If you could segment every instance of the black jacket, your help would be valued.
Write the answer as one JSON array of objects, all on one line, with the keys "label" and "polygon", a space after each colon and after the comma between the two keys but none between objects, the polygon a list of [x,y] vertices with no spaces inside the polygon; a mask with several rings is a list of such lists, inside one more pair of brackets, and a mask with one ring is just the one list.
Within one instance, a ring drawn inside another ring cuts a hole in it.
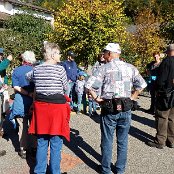
[{"label": "black jacket", "polygon": [[164,59],[159,67],[158,72],[156,84],[156,90],[159,91],[167,91],[172,89],[173,87],[174,89],[174,56],[170,56],[172,57],[167,57]]}]

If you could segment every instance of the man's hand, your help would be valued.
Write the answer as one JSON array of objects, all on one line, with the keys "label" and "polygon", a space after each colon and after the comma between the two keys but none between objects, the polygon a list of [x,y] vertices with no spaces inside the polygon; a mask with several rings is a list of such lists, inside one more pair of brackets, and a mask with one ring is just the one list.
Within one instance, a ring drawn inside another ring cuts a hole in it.
[{"label": "man's hand", "polygon": [[131,96],[131,100],[136,100],[137,99],[139,94],[144,90],[142,89],[143,90],[139,90],[133,91],[133,92]]},{"label": "man's hand", "polygon": [[12,61],[13,58],[12,55],[10,55],[6,58],[10,61]]},{"label": "man's hand", "polygon": [[8,85],[6,84],[4,84],[3,87],[4,89],[8,89]]},{"label": "man's hand", "polygon": [[104,102],[103,101],[105,100],[101,99],[103,98],[97,97],[98,98],[94,100],[98,103]]}]

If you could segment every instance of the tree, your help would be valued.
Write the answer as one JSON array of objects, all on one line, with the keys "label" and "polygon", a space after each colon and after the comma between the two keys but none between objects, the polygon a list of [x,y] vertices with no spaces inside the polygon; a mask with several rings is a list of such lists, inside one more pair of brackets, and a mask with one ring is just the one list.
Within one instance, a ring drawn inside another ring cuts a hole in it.
[{"label": "tree", "polygon": [[19,54],[22,53],[27,50],[33,50],[36,55],[37,60],[42,58],[42,56],[41,49],[43,45],[43,40],[47,40],[48,36],[52,30],[50,24],[45,21],[44,19],[40,18],[36,18],[31,14],[26,14],[17,14],[16,15],[9,18],[5,24],[5,30],[1,31],[0,40],[1,40],[0,45],[1,48],[2,46],[5,50],[5,53],[14,55],[12,56],[16,58],[13,62],[12,67],[18,66],[19,65],[19,61],[17,58]]},{"label": "tree", "polygon": [[152,61],[152,56],[153,52],[157,51],[161,51],[164,50],[165,44],[165,40],[160,34],[160,26],[163,21],[161,18],[157,18],[153,13],[151,9],[146,8],[141,12],[139,12],[139,13],[135,19],[135,30],[132,34],[130,38],[130,40],[131,48],[132,52],[136,53],[135,58],[136,56],[134,64],[143,70],[150,61]]},{"label": "tree", "polygon": [[127,35],[126,27],[128,20],[124,13],[124,9],[122,5],[122,1],[112,0],[99,0],[91,1],[93,0],[88,1],[84,0],[72,0],[63,4],[61,8],[57,9],[55,12],[55,33],[50,37],[53,41],[57,42],[65,53],[70,49],[74,51],[78,54],[77,62],[84,62],[88,61],[89,63],[93,63],[97,55],[104,47],[108,42],[118,42],[123,46],[126,41]]}]

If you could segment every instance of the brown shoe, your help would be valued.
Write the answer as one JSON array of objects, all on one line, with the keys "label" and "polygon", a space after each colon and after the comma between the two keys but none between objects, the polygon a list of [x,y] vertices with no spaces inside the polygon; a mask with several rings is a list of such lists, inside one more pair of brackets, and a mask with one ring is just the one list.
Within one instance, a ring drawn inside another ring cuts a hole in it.
[{"label": "brown shoe", "polygon": [[0,130],[0,136],[2,137],[4,135],[4,131]]},{"label": "brown shoe", "polygon": [[0,157],[6,155],[6,151],[5,150],[1,150],[0,153]]}]

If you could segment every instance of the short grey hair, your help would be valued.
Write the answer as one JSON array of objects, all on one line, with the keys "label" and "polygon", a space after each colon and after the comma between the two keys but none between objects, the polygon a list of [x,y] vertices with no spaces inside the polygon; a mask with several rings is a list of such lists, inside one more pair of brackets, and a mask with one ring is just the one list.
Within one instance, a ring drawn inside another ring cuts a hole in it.
[{"label": "short grey hair", "polygon": [[35,55],[33,51],[25,51],[22,55],[22,57],[23,61],[24,61],[28,63],[34,64],[36,61]]},{"label": "short grey hair", "polygon": [[43,51],[45,60],[53,59],[52,58],[52,56],[58,51],[60,54],[60,48],[56,43],[52,43],[45,41],[44,44],[44,50]]}]

